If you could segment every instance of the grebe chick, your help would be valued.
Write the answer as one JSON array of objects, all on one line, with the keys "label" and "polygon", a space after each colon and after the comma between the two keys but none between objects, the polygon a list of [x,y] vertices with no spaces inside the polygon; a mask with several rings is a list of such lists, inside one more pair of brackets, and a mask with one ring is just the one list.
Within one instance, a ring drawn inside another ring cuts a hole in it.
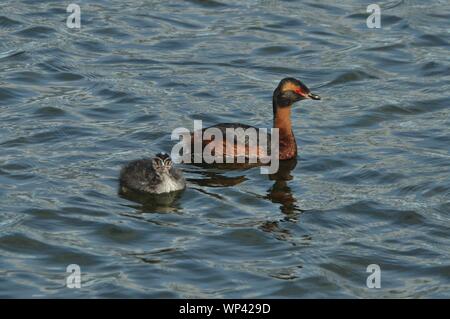
[{"label": "grebe chick", "polygon": [[181,190],[185,188],[186,183],[181,171],[173,167],[171,158],[168,154],[160,153],[151,159],[143,159],[132,161],[122,168],[120,175],[120,193],[125,194],[131,192],[137,192],[153,194],[159,194],[172,192]]},{"label": "grebe chick", "polygon": [[[292,78],[283,78],[273,92],[273,127],[279,129],[279,160],[287,160],[296,158],[297,154],[297,144],[293,133],[291,121],[291,108],[294,103],[305,99],[320,100],[320,96],[312,93],[308,87],[299,80]],[[220,147],[223,153],[223,157],[232,157],[236,158],[236,154],[245,152],[245,154],[257,154],[258,160],[270,152],[270,143],[271,135],[267,133],[268,143],[267,150],[262,149],[257,145],[249,145],[247,138],[244,144],[235,140],[233,144],[227,145],[227,139],[223,139],[223,147]],[[225,137],[226,128],[241,128],[245,130],[253,127],[248,125],[237,123],[220,123],[204,129],[202,131],[212,128],[216,128],[220,130]],[[202,141],[202,149],[210,143],[215,143],[214,139]],[[194,134],[198,134],[199,131],[192,133],[191,138],[194,139]],[[259,137],[259,128],[254,128],[258,133]],[[243,166],[249,165],[246,162]]]}]

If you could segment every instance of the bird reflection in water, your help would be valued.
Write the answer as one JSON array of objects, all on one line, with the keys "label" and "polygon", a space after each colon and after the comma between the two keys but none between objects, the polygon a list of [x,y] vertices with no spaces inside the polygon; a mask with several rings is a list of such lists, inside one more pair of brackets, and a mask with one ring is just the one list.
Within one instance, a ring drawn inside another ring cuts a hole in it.
[{"label": "bird reflection in water", "polygon": [[[291,189],[288,185],[289,181],[293,180],[291,173],[297,165],[297,159],[280,161],[279,169],[277,173],[268,176],[269,180],[275,181],[264,196],[258,196],[259,198],[272,201],[272,203],[281,205],[280,209],[284,216],[283,219],[276,221],[272,220],[268,221],[264,221],[260,224],[259,228],[265,232],[271,233],[279,240],[289,240],[290,236],[289,230],[280,226],[280,222],[297,222],[299,214],[303,212],[296,204],[297,201]],[[217,187],[231,187],[241,184],[249,179],[244,173],[248,170],[240,171],[238,176],[227,176],[223,175],[231,170],[224,171],[218,170],[207,170],[189,170],[189,172],[195,175],[201,175],[203,178],[187,179],[190,184],[189,188],[195,188],[195,190],[210,196],[221,198],[220,194],[209,192],[206,188]],[[202,187],[194,187],[197,185]]]},{"label": "bird reflection in water", "polygon": [[179,205],[179,199],[181,198],[183,191],[176,191],[174,192],[158,194],[149,194],[137,192],[118,193],[123,198],[132,201],[140,205],[126,205],[135,209],[139,212],[146,213],[170,213],[175,212],[181,209]]},{"label": "bird reflection in water", "polygon": [[[281,204],[280,211],[285,214],[287,219],[295,220],[297,214],[302,212],[300,208],[296,205],[296,200],[287,182],[293,179],[291,173],[298,163],[296,158],[290,160],[280,161],[279,169],[277,173],[269,175],[270,180],[274,181],[274,184],[267,190],[267,195],[261,198],[268,199],[275,204]],[[207,170],[197,171],[192,170],[191,172],[197,174],[201,174],[203,178],[188,179],[189,182],[196,185],[210,187],[228,187],[235,186],[249,180],[245,175],[231,176],[226,176],[220,171]],[[199,191],[211,195],[215,195],[207,192],[203,189],[197,188],[195,189]]]},{"label": "bird reflection in water", "polygon": [[280,209],[282,213],[286,215],[286,219],[296,221],[298,214],[303,211],[296,205],[296,200],[287,182],[293,179],[293,177],[291,174],[292,170],[296,167],[297,163],[297,159],[293,159],[284,161],[280,161],[279,169],[277,173],[269,175],[269,179],[275,181],[271,188],[269,189],[265,198],[269,199],[274,203],[282,204],[281,205]]},{"label": "bird reflection in water", "polygon": [[[257,196],[262,199],[269,200],[275,204],[280,205],[280,211],[285,215],[283,219],[276,221],[272,220],[262,222],[259,228],[266,232],[272,233],[277,239],[284,240],[288,240],[290,236],[289,230],[282,228],[279,223],[286,222],[297,222],[299,214],[303,211],[296,205],[297,201],[291,189],[288,185],[289,181],[293,180],[291,173],[295,168],[297,164],[297,159],[280,161],[279,169],[277,173],[269,175],[268,178],[273,183],[264,196]],[[188,188],[193,189],[206,195],[222,199],[221,195],[217,193],[208,191],[208,188],[232,187],[240,184],[250,179],[245,172],[248,170],[234,170],[239,175],[229,176],[230,171],[225,171],[218,169],[206,169],[194,168],[192,166],[184,169],[185,173],[194,176],[201,176],[201,178],[186,178],[189,184]],[[176,212],[182,210],[180,198],[182,192],[173,192],[171,193],[155,195],[141,194],[127,194],[125,198],[141,204],[141,207],[133,207],[144,213],[149,212],[153,213],[157,212],[164,213]]]}]

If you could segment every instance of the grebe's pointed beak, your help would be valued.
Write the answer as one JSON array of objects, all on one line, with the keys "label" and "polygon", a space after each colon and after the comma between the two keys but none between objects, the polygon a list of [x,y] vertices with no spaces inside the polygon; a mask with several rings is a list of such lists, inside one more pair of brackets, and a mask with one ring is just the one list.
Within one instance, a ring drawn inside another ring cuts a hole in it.
[{"label": "grebe's pointed beak", "polygon": [[307,96],[311,99],[316,100],[321,100],[321,97],[318,95],[310,92]]}]

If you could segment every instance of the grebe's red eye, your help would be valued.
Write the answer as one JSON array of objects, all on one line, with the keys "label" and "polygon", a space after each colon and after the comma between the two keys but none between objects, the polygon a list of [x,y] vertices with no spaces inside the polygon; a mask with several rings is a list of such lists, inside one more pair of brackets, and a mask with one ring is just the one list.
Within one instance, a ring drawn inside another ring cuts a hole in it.
[{"label": "grebe's red eye", "polygon": [[296,93],[300,95],[305,96],[305,93],[299,88],[297,88],[293,91]]}]

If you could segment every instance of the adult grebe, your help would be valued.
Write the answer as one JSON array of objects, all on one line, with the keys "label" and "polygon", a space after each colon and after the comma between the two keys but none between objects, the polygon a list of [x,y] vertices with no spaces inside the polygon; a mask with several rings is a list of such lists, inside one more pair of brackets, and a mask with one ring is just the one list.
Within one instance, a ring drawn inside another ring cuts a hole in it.
[{"label": "adult grebe", "polygon": [[[291,106],[298,101],[306,99],[321,100],[320,96],[312,93],[309,88],[300,81],[294,78],[283,78],[273,93],[273,110],[274,118],[273,127],[279,129],[279,160],[288,160],[297,157],[297,144],[292,130],[291,117]],[[212,138],[210,139],[202,137],[202,150],[210,143],[223,143],[223,147],[211,147],[215,144],[211,144],[209,148],[214,150],[214,156],[232,157],[236,158],[236,154],[257,154],[258,159],[270,153],[270,145],[263,149],[257,145],[249,145],[249,139],[245,138],[243,143],[235,139],[232,145],[224,138],[218,142]],[[237,123],[220,123],[192,133],[191,140],[195,141],[201,130],[202,133],[211,128],[219,129],[225,138],[227,128],[234,129],[241,128],[246,131],[249,128],[254,128],[259,135],[259,129],[248,125]],[[195,156],[195,151],[193,148],[191,152],[193,157]],[[269,145],[271,136],[267,134]],[[228,163],[222,165],[229,165]]]},{"label": "adult grebe", "polygon": [[160,153],[151,159],[144,159],[132,161],[122,168],[120,175],[120,193],[125,194],[132,192],[136,192],[154,194],[159,194],[172,192],[181,190],[185,188],[186,183],[181,171],[173,167],[171,158],[166,154]]}]

